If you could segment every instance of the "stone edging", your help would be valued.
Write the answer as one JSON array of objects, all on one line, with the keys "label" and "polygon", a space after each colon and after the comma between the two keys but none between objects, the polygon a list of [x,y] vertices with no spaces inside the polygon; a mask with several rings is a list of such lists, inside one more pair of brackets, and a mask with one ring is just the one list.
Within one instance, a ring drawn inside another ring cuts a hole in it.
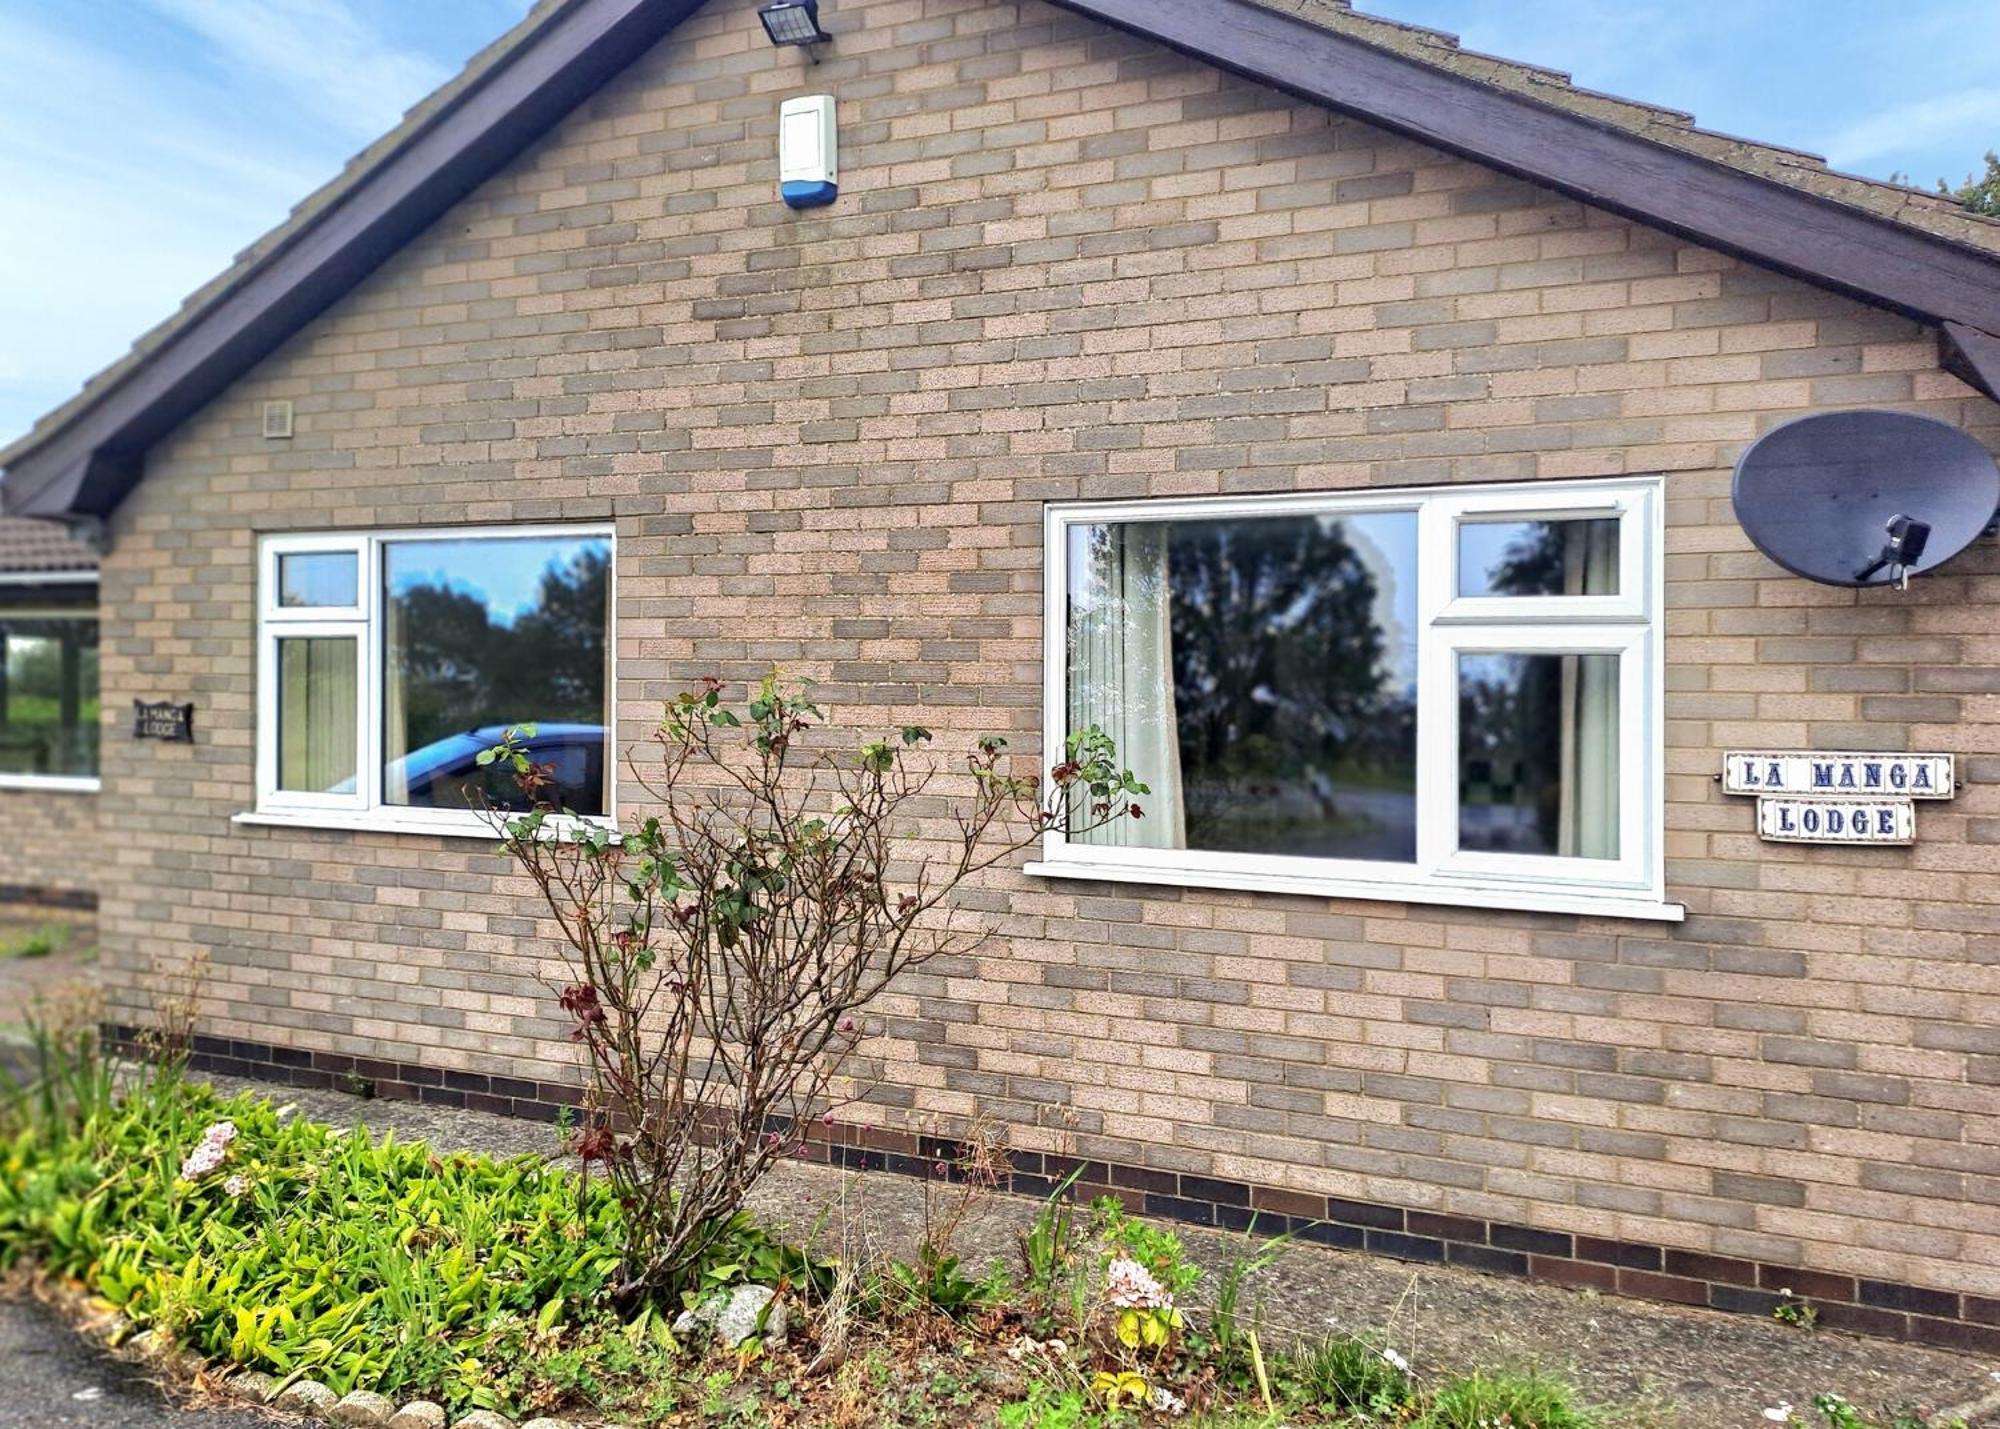
[{"label": "stone edging", "polygon": [[[540,1417],[521,1423],[482,1408],[451,1418],[440,1404],[419,1399],[400,1406],[382,1394],[363,1389],[341,1396],[321,1382],[304,1378],[283,1382],[258,1370],[236,1369],[211,1378],[206,1383],[236,1399],[318,1421],[358,1429],[476,1429],[581,1429],[569,1420]],[[117,1309],[109,1310],[76,1286],[39,1278],[31,1288],[88,1339],[122,1358],[135,1359],[175,1373],[182,1380],[192,1379],[201,1359],[151,1330],[135,1332],[135,1324]]]},{"label": "stone edging", "polygon": [[[1809,1302],[1825,1327],[1968,1352],[2000,1354],[2000,1297],[1988,1297],[1419,1210],[1131,1165],[1032,1152],[1014,1152],[1009,1190],[1044,1197],[1081,1165],[1077,1195],[1114,1194],[1145,1215],[1222,1229],[1296,1233],[1300,1240],[1406,1260],[1514,1276],[1615,1295],[1768,1317],[1789,1296]],[[357,1088],[376,1096],[552,1122],[579,1100],[574,1086],[198,1036],[190,1063],[198,1070],[300,1087]],[[904,1132],[842,1125],[810,1136],[805,1159],[849,1169],[927,1176],[955,1154],[951,1141]],[[106,1027],[112,1045],[131,1046],[133,1028]]]}]

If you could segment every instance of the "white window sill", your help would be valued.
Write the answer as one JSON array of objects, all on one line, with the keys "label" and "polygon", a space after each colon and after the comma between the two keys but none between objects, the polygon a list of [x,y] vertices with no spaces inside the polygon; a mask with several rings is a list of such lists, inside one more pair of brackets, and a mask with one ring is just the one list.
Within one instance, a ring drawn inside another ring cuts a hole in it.
[{"label": "white window sill", "polygon": [[[491,845],[500,843],[501,832],[481,818],[447,811],[388,810],[361,811],[285,809],[247,811],[231,817],[236,825],[398,835],[413,835],[481,840]],[[584,828],[615,829],[615,822],[609,818],[583,817],[550,819],[545,826],[552,837],[567,837]]]},{"label": "white window sill", "polygon": [[1255,873],[1190,867],[1168,868],[1067,859],[1029,862],[1024,870],[1028,875],[1049,878],[1297,894],[1310,896],[1453,907],[1574,914],[1678,923],[1686,918],[1685,906],[1633,893],[1449,885],[1431,882],[1372,881],[1337,877]]},{"label": "white window sill", "polygon": [[21,774],[0,774],[0,790],[83,793],[94,794],[100,791],[101,780],[94,776],[68,776]]}]

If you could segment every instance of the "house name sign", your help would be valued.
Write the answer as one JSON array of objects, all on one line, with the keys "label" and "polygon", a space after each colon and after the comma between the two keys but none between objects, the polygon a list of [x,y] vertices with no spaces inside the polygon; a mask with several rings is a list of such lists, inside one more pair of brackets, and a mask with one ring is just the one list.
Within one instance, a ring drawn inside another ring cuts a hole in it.
[{"label": "house name sign", "polygon": [[1731,752],[1725,755],[1721,780],[1724,793],[1756,797],[1758,834],[1766,841],[1835,844],[1907,845],[1915,842],[1915,800],[1951,799],[1956,791],[1954,756],[1947,754],[1903,754],[1799,752]]},{"label": "house name sign", "polygon": [[133,738],[157,740],[165,742],[192,743],[194,738],[193,729],[194,707],[192,703],[176,703],[169,701],[149,702],[134,700]]}]

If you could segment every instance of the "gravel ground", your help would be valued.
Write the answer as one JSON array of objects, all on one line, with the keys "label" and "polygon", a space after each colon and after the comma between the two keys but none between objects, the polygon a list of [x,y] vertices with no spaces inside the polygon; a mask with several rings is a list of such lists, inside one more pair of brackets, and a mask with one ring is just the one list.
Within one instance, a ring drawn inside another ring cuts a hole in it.
[{"label": "gravel ground", "polygon": [[[12,956],[0,957],[0,1034],[19,1027],[36,999],[62,995],[91,985],[96,955],[88,934],[78,931],[64,947],[47,955],[32,957]],[[57,918],[38,921],[0,914],[0,948],[27,932],[42,927],[66,927]]]},{"label": "gravel ground", "polygon": [[[1270,1325],[1299,1333],[1387,1328],[1420,1369],[1455,1370],[1475,1365],[1537,1367],[1568,1377],[1594,1402],[1621,1409],[1626,1423],[1648,1429],[1758,1429],[1764,1408],[1782,1401],[1802,1406],[1826,1390],[1878,1409],[1980,1405],[1968,1415],[1975,1429],[2000,1429],[2000,1367],[1974,1357],[1823,1331],[1809,1333],[1758,1319],[1604,1297],[1454,1269],[1411,1266],[1368,1255],[1299,1244],[1251,1284]],[[924,1187],[912,1178],[787,1165],[759,1187],[754,1201],[761,1217],[802,1237],[819,1224],[823,1240],[908,1257],[923,1225]],[[360,1122],[438,1146],[507,1154],[549,1155],[557,1148],[551,1128],[491,1115],[388,1101],[362,1102],[341,1093],[258,1088],[319,1119]],[[1035,1201],[994,1195],[969,1218],[958,1247],[974,1265],[1015,1255],[1016,1233],[1033,1218]],[[1183,1230],[1193,1256],[1214,1270],[1245,1249],[1240,1237]]]}]

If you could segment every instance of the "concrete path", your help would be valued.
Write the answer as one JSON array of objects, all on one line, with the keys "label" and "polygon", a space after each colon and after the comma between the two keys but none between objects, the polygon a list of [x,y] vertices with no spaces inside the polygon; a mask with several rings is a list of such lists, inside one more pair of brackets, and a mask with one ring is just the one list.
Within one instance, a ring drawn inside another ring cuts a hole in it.
[{"label": "concrete path", "polygon": [[251,1410],[219,1407],[183,1409],[147,1379],[142,1368],[115,1358],[95,1347],[36,1302],[0,1300],[0,1429],[67,1429],[67,1425],[107,1429],[277,1429],[280,1420]]}]

